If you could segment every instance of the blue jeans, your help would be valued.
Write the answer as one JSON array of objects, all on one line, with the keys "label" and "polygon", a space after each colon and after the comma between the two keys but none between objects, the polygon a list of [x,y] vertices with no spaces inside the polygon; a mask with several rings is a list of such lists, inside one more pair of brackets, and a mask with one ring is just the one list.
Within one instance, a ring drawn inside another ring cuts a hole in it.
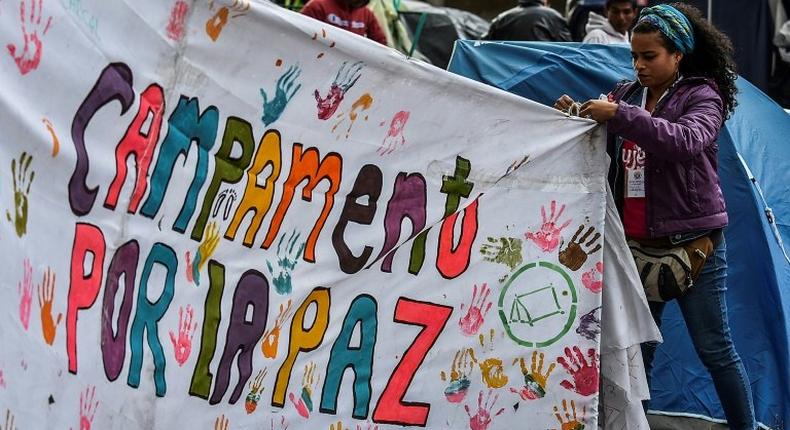
[{"label": "blue jeans", "polygon": [[[744,366],[734,347],[731,337],[728,322],[725,298],[727,269],[726,254],[726,245],[723,239],[706,262],[698,279],[686,295],[677,300],[697,354],[710,373],[731,430],[754,430],[756,426],[751,389]],[[648,384],[650,384],[652,365],[657,343],[652,341],[641,346]],[[650,302],[651,313],[657,325],[661,327],[661,316],[666,303]]]}]

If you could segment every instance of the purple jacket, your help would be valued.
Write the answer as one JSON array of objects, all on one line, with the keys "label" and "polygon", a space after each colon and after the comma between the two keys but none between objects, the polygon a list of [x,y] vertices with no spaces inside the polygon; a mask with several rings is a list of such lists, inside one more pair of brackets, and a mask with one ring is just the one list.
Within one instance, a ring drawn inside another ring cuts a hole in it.
[{"label": "purple jacket", "polygon": [[716,85],[712,80],[696,77],[679,80],[658,104],[652,115],[642,108],[620,100],[641,100],[641,87],[637,82],[621,83],[613,92],[614,100],[620,102],[616,116],[607,122],[608,140],[607,149],[612,160],[609,172],[609,179],[618,207],[622,211],[624,181],[621,160],[622,139],[628,139],[639,145],[647,154],[645,169],[645,194],[647,201],[647,228],[651,237],[658,238],[720,228],[727,225],[728,217],[717,171],[717,137],[723,122],[723,104]]}]

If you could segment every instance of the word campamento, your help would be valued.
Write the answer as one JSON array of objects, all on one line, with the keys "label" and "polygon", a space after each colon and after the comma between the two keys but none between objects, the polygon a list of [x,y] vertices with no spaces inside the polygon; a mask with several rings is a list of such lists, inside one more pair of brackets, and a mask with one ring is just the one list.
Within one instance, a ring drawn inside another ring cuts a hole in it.
[{"label": "word campamento", "polygon": [[[244,193],[223,236],[233,243],[245,220],[249,220],[240,244],[251,249],[268,212],[274,207],[274,213],[260,248],[267,249],[272,245],[300,185],[302,201],[313,202],[313,190],[322,182],[327,182],[322,209],[307,238],[302,260],[316,263],[316,245],[333,208],[342,179],[343,157],[334,151],[321,156],[318,149],[294,143],[291,149],[291,165],[283,183],[278,183],[283,169],[281,133],[273,128],[265,131],[256,148],[251,124],[242,118],[229,115],[216,153],[214,171],[209,180],[209,158],[219,130],[219,110],[213,105],[201,110],[199,100],[182,95],[168,119],[166,136],[159,142],[165,111],[163,87],[153,82],[140,94],[138,110],[115,149],[116,174],[106,190],[103,206],[114,211],[127,176],[127,160],[133,156],[136,176],[127,212],[154,219],[166,197],[184,201],[171,229],[184,235],[195,214],[197,218],[189,235],[193,241],[201,242],[213,203],[222,184],[236,184],[247,178]],[[72,253],[67,315],[67,348],[69,372],[77,374],[77,313],[93,306],[104,282],[101,345],[105,374],[111,382],[120,377],[128,343],[131,353],[127,385],[139,388],[145,332],[155,366],[153,377],[157,396],[166,396],[165,355],[158,334],[158,322],[165,315],[174,296],[178,261],[175,251],[165,243],[155,242],[144,262],[139,281],[135,315],[131,314],[141,247],[132,239],[116,249],[104,276],[106,245],[102,229],[87,222],[76,222]],[[264,273],[251,269],[242,274],[235,288],[229,326],[217,370],[209,369],[216,350],[225,280],[225,266],[212,258],[208,263],[209,285],[206,298],[200,348],[188,393],[218,404],[229,388],[232,364],[236,359],[240,377],[229,399],[231,404],[238,400],[252,372],[252,355],[267,326],[270,284]],[[418,275],[425,261],[427,191],[425,178],[419,173],[400,172],[395,178],[384,221],[385,244],[371,264],[374,247],[366,245],[358,255],[345,243],[344,234],[348,224],[371,225],[378,207],[383,185],[382,170],[373,163],[361,166],[330,237],[341,271],[352,274],[381,262],[380,271],[391,272],[395,248],[401,237],[401,222],[407,218],[412,226],[409,274]],[[403,354],[377,402],[372,415],[373,422],[425,426],[431,404],[403,401],[414,375],[451,316],[453,307],[401,297],[397,300],[393,322],[421,326],[422,330]],[[377,327],[377,302],[371,295],[362,294],[353,299],[330,353],[319,411],[334,414],[344,370],[353,368],[353,418],[367,419],[371,400],[371,378]],[[134,103],[133,74],[125,63],[108,64],[75,113],[71,132],[77,158],[67,189],[72,212],[80,218],[92,211],[101,187],[87,184],[90,161],[84,134],[96,112],[113,102],[120,103],[124,115]],[[462,198],[468,198],[474,185],[467,180],[471,167],[469,161],[457,156],[454,175],[444,176],[440,192],[446,194],[445,215],[438,236],[436,269],[446,280],[460,276],[468,267],[478,226],[477,216],[478,198],[465,207],[458,239],[454,231]],[[293,366],[299,354],[320,347],[329,322],[330,289],[320,287],[313,290],[295,312],[291,322],[287,356],[278,371],[270,405],[283,408]],[[194,172],[178,172],[192,179],[185,196],[167,196],[168,186],[181,156],[185,161],[193,144],[198,151]],[[147,296],[149,278],[154,265],[161,265],[167,273],[161,297],[152,302]],[[352,334],[358,323],[361,329],[360,347],[349,347]],[[308,307],[315,306],[317,315],[308,329],[305,317]],[[124,291],[116,316],[115,302],[123,278]],[[283,187],[279,202],[274,206],[275,188]],[[208,186],[198,206],[200,190],[208,179]],[[247,321],[246,310],[253,307],[251,321]],[[233,157],[234,147],[241,147],[241,154]]]}]

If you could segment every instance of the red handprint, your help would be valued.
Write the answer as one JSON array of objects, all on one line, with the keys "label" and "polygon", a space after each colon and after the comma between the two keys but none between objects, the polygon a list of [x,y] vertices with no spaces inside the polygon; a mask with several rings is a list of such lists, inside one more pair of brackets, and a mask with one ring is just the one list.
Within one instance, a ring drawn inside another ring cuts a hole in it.
[{"label": "red handprint", "polygon": [[167,28],[166,29],[167,36],[174,41],[179,41],[183,37],[186,14],[187,14],[189,6],[184,0],[177,0],[172,8]]},{"label": "red handprint", "polygon": [[18,284],[18,291],[20,295],[20,302],[19,306],[20,320],[25,330],[27,330],[29,326],[30,315],[31,311],[32,295],[33,284],[32,283],[32,268],[29,259],[25,258],[23,262],[23,279]]},{"label": "red handprint", "polygon": [[602,291],[603,283],[602,279],[603,269],[603,262],[600,261],[596,263],[595,267],[586,272],[582,273],[582,285],[589,290],[594,293],[599,293]]},{"label": "red handprint", "polygon": [[187,360],[191,352],[192,340],[197,323],[192,324],[193,316],[193,308],[189,305],[186,306],[186,317],[184,317],[184,308],[180,306],[179,313],[179,324],[178,337],[177,340],[172,330],[169,332],[171,343],[173,344],[176,361],[180,368]]},{"label": "red handprint", "polygon": [[[469,426],[471,430],[487,430],[492,421],[492,417],[491,412],[495,405],[498,399],[498,394],[496,394],[492,401],[491,397],[493,390],[489,390],[486,399],[485,404],[483,404],[483,391],[480,391],[478,398],[478,408],[474,416],[470,414],[470,409],[468,405],[464,405],[466,412],[469,417]],[[498,416],[504,412],[504,408],[502,408],[497,412],[492,416]]]},{"label": "red handprint", "polygon": [[48,345],[52,345],[56,336],[57,328],[63,318],[60,312],[55,320],[52,315],[52,303],[54,299],[55,285],[55,274],[48,267],[43,278],[43,282],[38,287],[38,301],[40,309],[40,314],[42,331],[45,341]]},{"label": "red handprint", "polygon": [[[37,68],[40,62],[42,51],[42,44],[38,32],[42,25],[43,7],[42,0],[38,0],[38,8],[36,8],[36,0],[30,0],[30,15],[26,14],[25,0],[20,1],[20,15],[23,40],[22,50],[17,56],[17,46],[9,43],[7,46],[8,51],[14,60],[21,74],[24,75]],[[45,35],[50,28],[52,17],[49,17],[43,27],[43,31],[41,31],[41,36]],[[33,25],[33,30],[29,34],[26,22]]]},{"label": "red handprint", "polygon": [[317,102],[318,112],[318,118],[324,120],[330,118],[336,111],[343,99],[346,93],[360,78],[364,63],[360,61],[349,66],[347,62],[343,62],[325,98],[321,97],[318,89],[314,90],[314,95]]},{"label": "red handprint", "polygon": [[97,399],[94,403],[95,393],[95,387],[88,386],[84,393],[80,393],[80,430],[90,430],[91,428],[94,417],[99,405],[99,401]]},{"label": "red handprint", "polygon": [[598,392],[599,384],[599,377],[598,358],[595,349],[591,348],[588,351],[589,362],[586,360],[578,346],[574,346],[572,351],[567,347],[563,350],[568,360],[564,357],[560,357],[556,360],[568,371],[574,381],[563,380],[560,385],[583,396],[589,396]]},{"label": "red handprint", "polygon": [[525,234],[526,239],[532,241],[545,252],[552,252],[557,249],[559,244],[561,231],[569,225],[572,220],[567,221],[558,227],[557,224],[565,208],[564,204],[560,207],[559,212],[556,212],[556,201],[552,200],[550,204],[550,214],[548,220],[546,216],[545,206],[541,206],[542,224],[540,230],[534,233],[529,231]]},{"label": "red handprint", "polygon": [[[458,324],[463,334],[467,336],[472,336],[476,334],[484,322],[485,316],[492,306],[492,302],[486,302],[491,290],[483,283],[480,290],[480,296],[478,296],[478,289],[476,283],[474,286],[472,299],[466,314],[460,318]],[[461,311],[463,311],[465,305],[461,303]]]}]

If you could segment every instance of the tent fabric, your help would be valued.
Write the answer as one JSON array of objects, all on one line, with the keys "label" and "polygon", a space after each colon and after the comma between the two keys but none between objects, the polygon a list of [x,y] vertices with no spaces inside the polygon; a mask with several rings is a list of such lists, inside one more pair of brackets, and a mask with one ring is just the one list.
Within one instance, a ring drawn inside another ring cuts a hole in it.
[{"label": "tent fabric", "polygon": [[411,41],[409,37],[406,29],[402,22],[399,20],[398,13],[390,1],[386,0],[373,0],[368,3],[367,7],[372,11],[387,39],[387,45],[402,52],[407,52],[411,45]]},{"label": "tent fabric", "polygon": [[[758,421],[766,428],[782,429],[790,420],[790,354],[788,347],[790,304],[790,265],[779,242],[790,245],[790,195],[787,191],[790,175],[786,160],[790,159],[790,116],[752,84],[741,78],[738,82],[740,104],[719,135],[720,159],[719,171],[731,222],[725,232],[728,249],[728,287],[727,298],[733,339],[749,373]],[[548,105],[564,92],[577,100],[586,100],[607,92],[620,80],[634,78],[628,46],[615,46],[521,42],[480,42],[462,41],[457,43],[448,70]],[[708,373],[697,357],[676,304],[671,303],[664,315],[663,326],[664,342],[657,351],[653,379],[651,409],[659,413],[682,414],[722,420],[724,415]],[[769,222],[767,207],[776,223]]]},{"label": "tent fabric", "polygon": [[[433,6],[417,1],[403,0],[398,2],[399,15],[409,32],[409,37],[416,42],[418,51],[422,53],[428,61],[440,68],[446,68],[452,53],[454,41],[461,39],[478,39],[488,31],[489,24],[486,20],[466,11],[450,8]],[[422,21],[422,26],[419,37],[417,37],[417,31]]]}]

